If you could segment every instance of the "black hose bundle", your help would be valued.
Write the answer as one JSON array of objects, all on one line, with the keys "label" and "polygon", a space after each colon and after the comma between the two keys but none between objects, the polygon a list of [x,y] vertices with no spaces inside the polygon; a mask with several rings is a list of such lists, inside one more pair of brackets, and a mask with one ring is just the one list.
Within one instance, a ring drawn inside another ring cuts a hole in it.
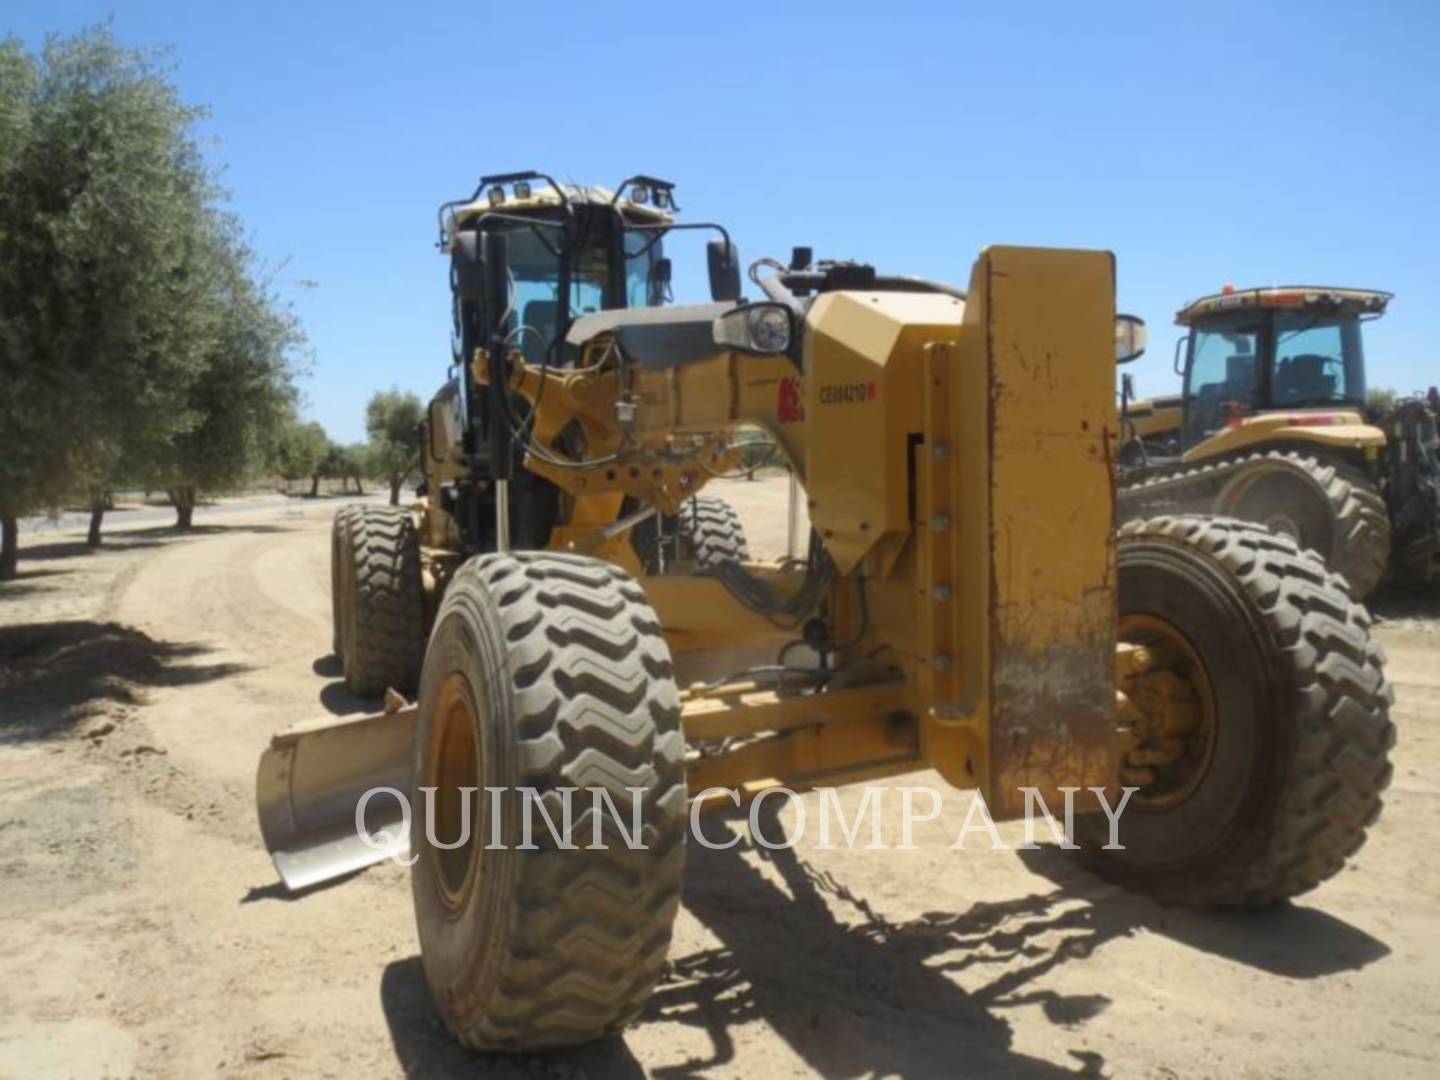
[{"label": "black hose bundle", "polygon": [[835,564],[816,533],[811,531],[805,575],[800,588],[788,596],[778,593],[766,582],[752,575],[739,562],[724,562],[709,568],[708,572],[716,576],[730,593],[746,608],[764,616],[774,625],[789,630],[797,629],[807,616],[821,601],[836,575]]}]

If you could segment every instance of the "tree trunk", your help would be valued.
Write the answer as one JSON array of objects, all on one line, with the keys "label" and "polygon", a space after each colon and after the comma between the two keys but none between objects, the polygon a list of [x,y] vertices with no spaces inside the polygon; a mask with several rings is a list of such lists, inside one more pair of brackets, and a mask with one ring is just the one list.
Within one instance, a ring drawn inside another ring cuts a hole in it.
[{"label": "tree trunk", "polygon": [[0,580],[8,580],[16,577],[18,558],[18,519],[9,512],[0,511]]},{"label": "tree trunk", "polygon": [[89,492],[90,519],[86,545],[93,548],[101,546],[102,539],[101,530],[103,519],[106,511],[113,508],[113,493],[106,489],[92,487]]},{"label": "tree trunk", "polygon": [[354,479],[356,487],[356,493],[361,496],[365,494],[362,483],[361,478],[357,475]]},{"label": "tree trunk", "polygon": [[312,485],[309,497],[314,498],[318,497],[318,492],[320,481],[319,473],[312,476]]},{"label": "tree trunk", "polygon": [[398,505],[400,492],[404,481],[404,474],[392,474],[390,481],[390,505],[394,506]]},{"label": "tree trunk", "polygon": [[177,513],[176,530],[190,530],[193,525],[193,516],[196,499],[196,493],[194,487],[184,487],[175,489],[170,492],[171,502]]}]

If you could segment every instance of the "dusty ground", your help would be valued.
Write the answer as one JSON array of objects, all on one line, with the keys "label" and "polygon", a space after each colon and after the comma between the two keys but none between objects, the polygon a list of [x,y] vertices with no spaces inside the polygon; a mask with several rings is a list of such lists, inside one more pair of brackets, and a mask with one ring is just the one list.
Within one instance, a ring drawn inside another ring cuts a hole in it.
[{"label": "dusty ground", "polygon": [[[28,535],[21,579],[0,587],[0,1076],[677,1076],[681,1075],[1267,1077],[1440,1075],[1440,798],[1440,599],[1395,598],[1381,635],[1390,652],[1401,737],[1386,815],[1349,871],[1292,907],[1260,915],[1199,917],[1119,893],[1073,868],[1055,852],[951,852],[967,803],[957,796],[939,821],[918,826],[916,851],[701,852],[694,852],[668,975],[644,1019],[619,1041],[535,1060],[471,1056],[440,1029],[421,976],[405,871],[387,865],[296,900],[283,896],[259,843],[250,796],[255,760],[271,731],[310,714],[360,709],[338,683],[329,655],[328,527],[335,500],[241,506],[183,539],[153,525],[113,533],[101,554],[87,554],[74,534]],[[759,547],[783,547],[784,481],[728,485]]]}]

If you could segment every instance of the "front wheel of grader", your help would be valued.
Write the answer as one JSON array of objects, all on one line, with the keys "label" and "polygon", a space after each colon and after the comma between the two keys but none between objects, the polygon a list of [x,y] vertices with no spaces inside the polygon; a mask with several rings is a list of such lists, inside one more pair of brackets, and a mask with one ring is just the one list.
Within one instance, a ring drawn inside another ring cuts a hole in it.
[{"label": "front wheel of grader", "polygon": [[410,512],[402,508],[366,506],[354,509],[343,522],[337,514],[332,543],[332,559],[338,559],[340,574],[331,569],[334,610],[339,626],[335,636],[348,690],[360,696],[378,697],[389,689],[411,694],[418,680],[425,647],[424,593],[418,532]]},{"label": "front wheel of grader", "polygon": [[1121,782],[1136,788],[1118,826],[1119,850],[1105,850],[1109,824],[1093,815],[1076,820],[1081,843],[1096,872],[1161,900],[1201,907],[1262,906],[1304,893],[1335,874],[1359,847],[1380,811],[1396,731],[1387,714],[1393,696],[1383,673],[1383,650],[1370,638],[1370,617],[1313,552],[1244,521],[1181,515],[1131,522],[1121,529],[1117,555],[1119,639],[1145,650],[1150,666],[1126,688],[1140,712]]},{"label": "front wheel of grader", "polygon": [[[438,1010],[457,1039],[476,1050],[531,1050],[582,1043],[617,1030],[638,1014],[661,973],[680,899],[687,813],[679,698],[660,624],[637,583],[623,570],[595,559],[563,554],[517,553],[476,556],[457,571],[442,602],[425,660],[412,756],[412,890],[424,968]],[[566,798],[574,799],[572,846],[562,846]],[[427,837],[426,793],[432,798],[433,833]],[[540,818],[541,809],[561,832],[558,838]]]}]

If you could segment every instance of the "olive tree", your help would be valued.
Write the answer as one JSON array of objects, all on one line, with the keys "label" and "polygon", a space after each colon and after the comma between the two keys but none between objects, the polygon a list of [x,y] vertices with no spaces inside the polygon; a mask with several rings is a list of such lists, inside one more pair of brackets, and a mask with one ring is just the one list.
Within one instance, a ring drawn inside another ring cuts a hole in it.
[{"label": "olive tree", "polygon": [[390,505],[398,505],[400,491],[406,479],[419,465],[420,427],[424,411],[417,395],[393,389],[373,394],[366,407],[366,429],[370,439],[372,468],[387,481],[390,491]]},{"label": "olive tree", "polygon": [[270,450],[270,467],[287,483],[306,478],[312,479],[312,495],[318,485],[321,464],[331,444],[322,425],[315,422],[303,423],[292,415],[282,427]]},{"label": "olive tree", "polygon": [[[66,38],[52,37],[33,55],[16,38],[0,42],[0,386],[0,578],[15,574],[17,517],[83,497],[92,509],[91,541],[98,542],[102,516],[116,482],[166,479],[185,524],[194,491],[218,483],[253,441],[290,394],[289,355],[298,338],[293,322],[251,278],[253,267],[233,224],[215,209],[221,195],[194,135],[202,111],[181,101],[155,54],[122,48],[104,28]],[[248,392],[232,399],[224,391],[239,387]]]},{"label": "olive tree", "polygon": [[177,514],[177,528],[190,529],[198,496],[238,486],[266,463],[267,455],[291,417],[294,404],[295,351],[303,339],[293,315],[270,292],[266,280],[255,271],[253,254],[240,237],[238,223],[227,217],[216,217],[208,237],[203,270],[208,288],[201,303],[202,365],[187,389],[186,404],[193,423],[152,449],[145,475],[149,486],[167,491]]}]

